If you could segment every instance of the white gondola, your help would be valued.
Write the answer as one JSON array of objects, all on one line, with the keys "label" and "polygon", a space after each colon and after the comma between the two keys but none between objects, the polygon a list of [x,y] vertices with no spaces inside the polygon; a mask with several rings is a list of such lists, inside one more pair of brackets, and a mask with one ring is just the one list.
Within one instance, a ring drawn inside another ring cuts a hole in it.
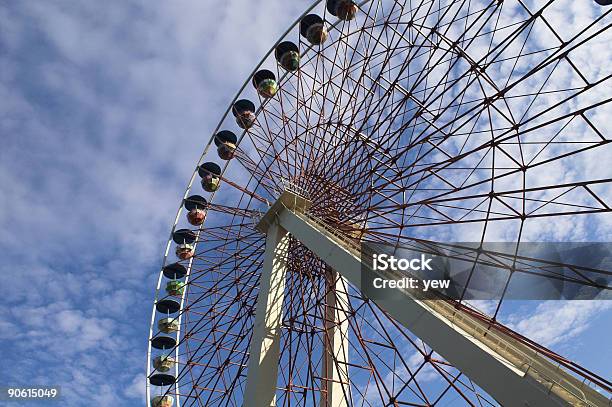
[{"label": "white gondola", "polygon": [[175,252],[177,257],[181,260],[187,260],[193,257],[195,253],[195,249],[194,245],[186,243],[182,244],[177,245],[176,250]]},{"label": "white gondola", "polygon": [[175,363],[175,359],[167,355],[162,355],[157,357],[156,357],[153,362],[153,366],[157,371],[162,372],[167,372],[174,367]]},{"label": "white gondola", "polygon": [[157,396],[151,399],[151,407],[172,407],[174,404],[174,398],[171,396],[166,396],[168,395],[164,396]]},{"label": "white gondola", "polygon": [[179,324],[177,319],[175,318],[163,318],[158,321],[158,329],[162,332],[168,334],[179,331]]}]

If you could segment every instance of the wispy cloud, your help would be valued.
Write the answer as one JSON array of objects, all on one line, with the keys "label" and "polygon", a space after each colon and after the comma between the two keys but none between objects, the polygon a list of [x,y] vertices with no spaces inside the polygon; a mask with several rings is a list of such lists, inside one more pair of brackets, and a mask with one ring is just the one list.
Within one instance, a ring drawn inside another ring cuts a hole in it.
[{"label": "wispy cloud", "polygon": [[570,342],[587,329],[597,315],[612,308],[610,301],[602,300],[593,300],[591,301],[547,301],[540,303],[529,315],[524,313],[509,315],[508,320],[508,326],[531,339],[545,346],[552,346]]},{"label": "wispy cloud", "polygon": [[66,405],[133,405],[143,399],[146,342],[156,276],[174,211],[197,158],[229,101],[255,64],[308,3],[271,0],[257,4],[243,0],[223,2],[180,1],[175,3],[127,1],[81,3],[72,1],[4,2],[0,7],[0,129],[2,145],[0,152],[0,242],[4,255],[1,274],[10,280],[2,294],[8,306],[0,310],[0,336],[5,357],[13,368],[2,373],[0,382],[14,384],[62,384]]}]

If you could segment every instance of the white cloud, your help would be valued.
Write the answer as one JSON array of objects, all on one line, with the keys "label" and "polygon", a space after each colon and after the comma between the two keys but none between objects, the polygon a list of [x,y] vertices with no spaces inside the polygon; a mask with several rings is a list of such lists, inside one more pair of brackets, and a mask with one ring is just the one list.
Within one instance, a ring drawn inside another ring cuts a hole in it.
[{"label": "white cloud", "polygon": [[136,374],[130,384],[126,387],[124,393],[127,397],[135,399],[145,399],[145,392],[146,376],[143,374]]},{"label": "white cloud", "polygon": [[69,405],[132,405],[143,398],[147,333],[156,277],[172,217],[187,180],[202,148],[229,100],[255,64],[307,3],[269,0],[254,7],[251,1],[233,0],[214,5],[200,1],[148,4],[120,1],[85,3],[58,1],[3,4],[0,13],[0,73],[0,131],[3,145],[0,155],[0,242],[4,255],[1,274],[12,278],[4,300],[12,305],[0,311],[0,335],[13,368],[6,379],[19,384],[32,380],[63,385],[64,398]]},{"label": "white cloud", "polygon": [[547,301],[538,305],[534,312],[528,315],[511,315],[508,319],[508,326],[529,338],[545,346],[553,346],[570,341],[588,329],[595,316],[602,312],[612,310],[612,303],[604,300],[579,300],[575,301]]}]

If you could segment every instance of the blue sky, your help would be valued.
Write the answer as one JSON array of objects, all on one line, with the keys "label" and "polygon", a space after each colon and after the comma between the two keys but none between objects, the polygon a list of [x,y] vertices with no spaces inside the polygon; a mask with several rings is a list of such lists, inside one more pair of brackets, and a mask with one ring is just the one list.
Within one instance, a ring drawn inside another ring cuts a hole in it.
[{"label": "blue sky", "polygon": [[[4,306],[0,308],[0,343],[5,365],[0,374],[0,385],[61,384],[66,405],[142,405],[148,327],[157,274],[173,216],[191,171],[221,114],[254,65],[292,21],[306,8],[310,1],[265,0],[259,3],[245,0],[152,2],[117,0],[94,2],[25,0],[0,2],[0,245],[4,257],[2,264]],[[580,303],[525,305],[509,323],[605,377],[612,377],[612,351],[609,345],[612,314],[610,303]]]},{"label": "blue sky", "polygon": [[127,1],[84,2],[35,0],[0,3],[0,127],[2,146],[0,153],[0,243],[4,257],[1,273],[11,280],[1,286],[5,305],[0,312],[0,347],[10,368],[1,370],[1,384],[61,384],[69,405],[133,405],[142,403],[148,325],[156,280],[170,226],[186,182],[214,125],[251,69],[307,2],[266,1],[266,7],[254,7],[250,1],[209,2],[195,1],[161,2]]}]

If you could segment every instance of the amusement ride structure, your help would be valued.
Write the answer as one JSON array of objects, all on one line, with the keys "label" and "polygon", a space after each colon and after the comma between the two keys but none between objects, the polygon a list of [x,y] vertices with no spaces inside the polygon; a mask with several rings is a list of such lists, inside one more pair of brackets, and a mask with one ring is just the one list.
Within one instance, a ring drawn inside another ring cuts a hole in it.
[{"label": "amusement ride structure", "polygon": [[[610,126],[611,54],[589,49],[610,50],[611,1],[439,0],[316,1],[282,36],[247,79],[213,133],[189,182],[171,232],[153,306],[147,362],[147,403],[153,406],[491,406],[611,406],[611,382],[504,326],[505,311],[513,304],[503,295],[514,277],[523,273],[606,291],[611,272],[518,256],[519,244],[555,226],[590,224],[611,215]],[[479,303],[436,293],[421,298],[396,288],[400,300],[373,299],[362,293],[363,242],[415,247],[433,252],[455,240],[478,242],[476,248],[456,248],[455,255],[492,266],[505,282],[500,297],[479,310]],[[589,10],[590,18],[576,19],[576,26],[558,26],[559,3]],[[501,238],[516,245],[515,253],[491,253],[483,243]]]}]

